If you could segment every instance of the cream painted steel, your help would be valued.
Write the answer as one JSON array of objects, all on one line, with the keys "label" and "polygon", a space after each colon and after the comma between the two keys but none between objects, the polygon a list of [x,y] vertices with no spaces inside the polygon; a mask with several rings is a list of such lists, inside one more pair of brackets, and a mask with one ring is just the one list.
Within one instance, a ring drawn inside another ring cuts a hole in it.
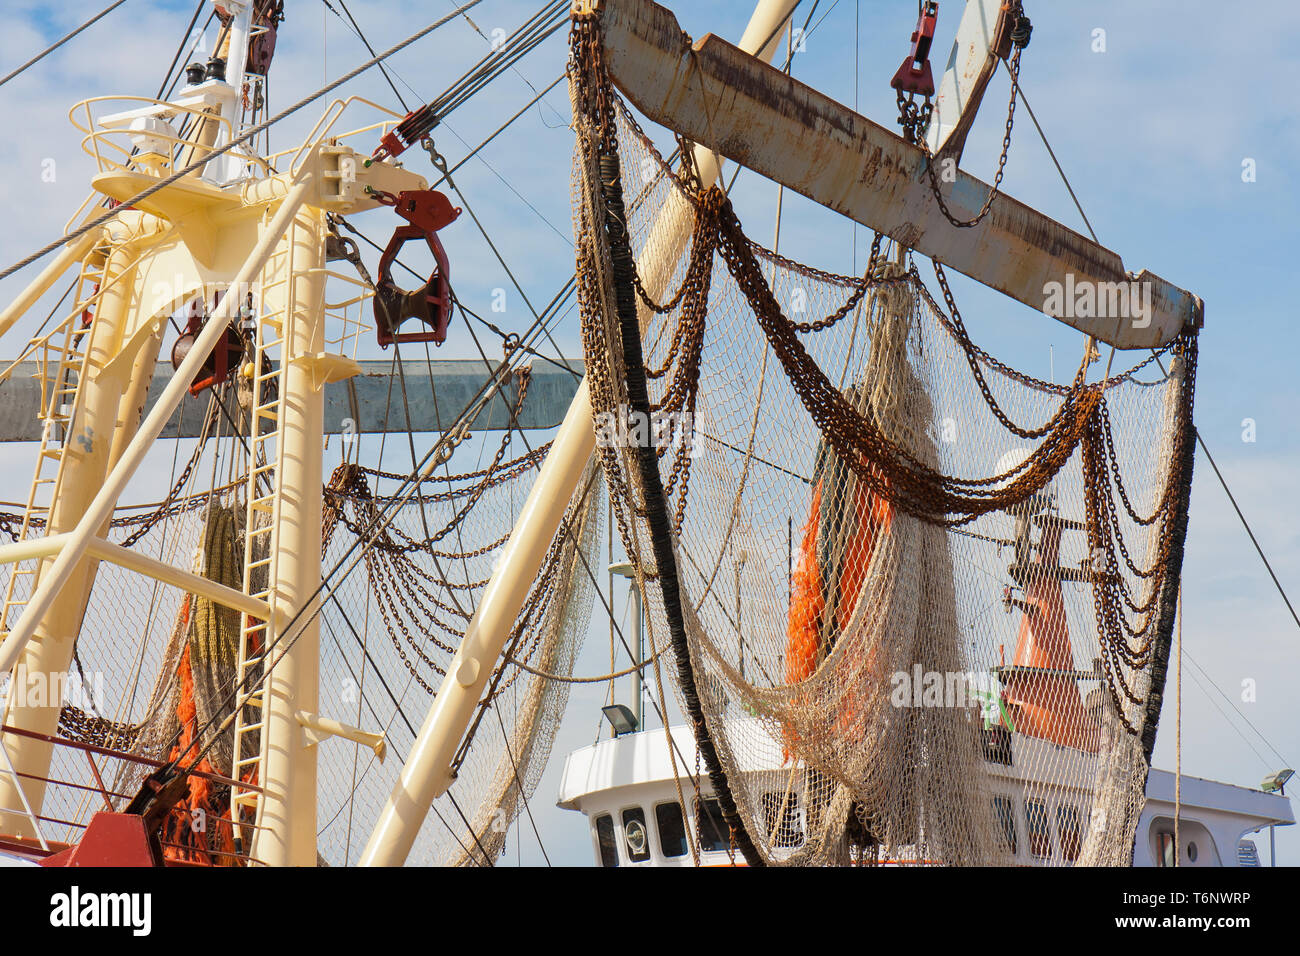
[{"label": "cream painted steel", "polygon": [[4,335],[50,288],[74,263],[80,263],[102,235],[101,230],[91,230],[65,246],[56,257],[0,315],[0,336]]},{"label": "cream painted steel", "polygon": [[[323,208],[303,207],[288,233],[281,275],[288,280],[273,287],[262,303],[271,317],[278,313],[283,323],[282,389],[275,419],[276,484],[270,534],[269,601],[273,613],[266,644],[273,656],[262,684],[259,783],[263,787],[250,854],[268,865],[316,866],[317,752],[297,717],[299,710],[315,714],[319,708],[319,588],[321,577],[322,464],[324,393],[314,377],[310,361],[323,352],[326,222]],[[261,335],[272,324],[263,319]]]},{"label": "cream painted steel", "polygon": [[[251,0],[221,0],[220,6],[232,16],[228,34],[227,48],[228,52],[225,79],[235,90],[240,90],[244,79],[250,35],[253,4]],[[230,116],[232,126],[236,119]],[[214,0],[213,7],[219,6]]]},{"label": "cream painted steel", "polygon": [[[418,734],[400,776],[382,810],[359,863],[363,866],[390,866],[404,863],[432,803],[452,785],[451,763],[496,662],[595,447],[589,389],[585,378],[577,391],[468,628]],[[780,35],[798,0],[760,0],[742,38],[742,47],[753,50],[766,40],[771,40],[761,52],[770,59],[779,45]],[[677,210],[666,212],[663,241],[672,247],[684,241],[685,216]],[[702,176],[716,177],[719,167],[711,153],[696,150]]]},{"label": "cream painted steel", "polygon": [[309,747],[329,737],[338,737],[358,743],[371,749],[381,764],[385,759],[387,750],[385,734],[376,732],[368,732],[336,720],[305,712],[300,711],[294,716],[304,729]]},{"label": "cream painted steel", "polygon": [[[0,737],[0,757],[3,757],[8,780],[11,781],[11,791],[17,793],[21,799],[23,812],[30,826],[30,830],[35,836],[43,850],[49,851],[49,846],[43,834],[38,820],[29,803],[9,755],[4,740]],[[5,812],[5,808],[0,805],[0,812]]]},{"label": "cream painted steel", "polygon": [[979,108],[988,84],[1000,61],[997,51],[1010,46],[1011,9],[1003,0],[968,0],[934,102],[932,117],[925,134],[931,153],[959,161],[969,132]]},{"label": "cream painted steel", "polygon": [[[207,598],[217,603],[264,621],[270,617],[268,604],[203,576],[189,572],[96,536],[87,545],[87,554],[152,578],[162,583],[177,587],[188,593]],[[57,555],[71,539],[70,531],[20,541],[0,546],[0,565]]]},{"label": "cream painted steel", "polygon": [[[77,369],[76,403],[67,419],[68,434],[59,449],[43,441],[38,473],[48,458],[58,464],[45,528],[48,535],[71,532],[72,536],[56,557],[42,559],[32,573],[34,590],[0,648],[0,673],[13,671],[16,676],[64,674],[69,669],[95,571],[95,562],[85,554],[90,538],[104,534],[124,483],[112,485],[105,480],[122,452],[117,436],[130,437],[138,420],[120,419],[119,411],[128,384],[123,374],[127,360],[118,360],[123,350],[140,349],[153,319],[139,319],[133,279],[136,253],[158,239],[164,225],[150,215],[133,211],[107,230],[119,233],[102,266],[106,291],[99,299],[83,362]],[[41,813],[53,746],[48,739],[26,736],[9,747],[27,801]],[[47,737],[56,733],[62,700],[13,698],[3,708],[3,723]],[[31,836],[25,817],[0,811],[0,830]],[[0,806],[14,808],[18,796],[11,792],[15,778],[0,779]],[[20,604],[10,586],[4,604],[5,619]],[[61,359],[57,375],[72,375],[73,369]],[[24,527],[30,520],[33,501],[30,497]]]},{"label": "cream painted steel", "polygon": [[[69,580],[100,525],[111,517],[117,497],[140,464],[205,360],[225,331],[236,297],[227,295],[203,329],[166,389],[125,451],[121,459],[104,480],[72,531],[70,540],[41,579],[24,612],[0,646],[0,672],[11,669]],[[235,278],[235,286],[247,286],[312,190],[311,180],[298,183],[290,193]],[[101,323],[107,318],[101,303]]]},{"label": "cream painted steel", "polygon": [[[923,151],[885,128],[711,34],[691,46],[672,12],[648,0],[605,0],[602,16],[607,65],[617,87],[643,114],[797,192],[1072,327],[1120,349],[1157,348],[1167,344],[1186,327],[1203,322],[1203,303],[1198,297],[1147,271],[1127,273],[1119,255],[1002,193],[994,197],[989,214],[978,226],[959,230],[948,221],[934,198]],[[941,183],[952,215],[969,219],[980,210],[991,187],[958,170],[952,183]],[[1127,303],[1130,287],[1149,300],[1150,308],[1135,309]],[[1092,290],[1094,304],[1076,309],[1074,290]],[[1064,289],[1065,307],[1053,306],[1052,289]]]}]

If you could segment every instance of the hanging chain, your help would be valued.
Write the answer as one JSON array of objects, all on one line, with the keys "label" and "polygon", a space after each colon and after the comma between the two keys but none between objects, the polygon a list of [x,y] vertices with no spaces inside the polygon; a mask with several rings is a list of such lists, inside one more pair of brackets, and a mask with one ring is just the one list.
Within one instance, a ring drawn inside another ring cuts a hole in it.
[{"label": "hanging chain", "polygon": [[901,90],[898,97],[900,110],[899,123],[904,127],[904,137],[908,142],[919,146],[924,154],[927,173],[933,195],[945,218],[954,226],[960,228],[972,228],[984,220],[998,194],[1004,175],[1011,142],[1017,98],[1021,55],[1030,38],[1032,26],[1017,1],[1012,16],[1016,18],[1010,35],[1014,51],[1008,64],[1013,78],[1000,157],[993,183],[979,212],[970,220],[961,220],[952,213],[942,193],[936,168],[938,158],[931,151],[924,131],[928,126],[933,108],[928,96],[923,107],[918,109],[910,96],[905,103]]},{"label": "hanging chain", "polygon": [[[851,468],[872,493],[922,521],[953,530],[985,514],[1008,510],[1038,494],[1081,451],[1091,586],[1103,669],[1112,704],[1130,734],[1138,731],[1126,713],[1140,699],[1132,685],[1134,674],[1151,664],[1164,587],[1170,571],[1178,513],[1187,496],[1183,463],[1189,429],[1179,427],[1159,498],[1149,514],[1139,512],[1122,480],[1106,394],[1156,359],[1156,355],[1123,374],[1090,385],[1083,365],[1068,386],[1041,382],[998,361],[971,341],[940,262],[934,266],[944,306],[934,301],[914,265],[892,281],[908,283],[963,352],[984,402],[1005,430],[1039,444],[1023,463],[990,478],[960,478],[937,471],[859,412],[827,378],[798,337],[832,327],[855,309],[867,291],[888,281],[878,274],[880,235],[876,237],[865,276],[852,280],[820,273],[763,250],[746,237],[724,192],[692,180],[689,169],[679,173],[661,166],[693,210],[696,218],[683,285],[664,303],[656,302],[638,275],[633,278],[636,296],[651,313],[677,316],[668,344],[648,378],[669,378],[656,409],[693,409],[700,371],[702,332],[707,316],[707,283],[715,253],[722,258],[800,399],[833,454]],[[578,126],[583,155],[617,149],[616,116],[645,144],[649,141],[608,85],[595,32],[575,19],[571,68],[577,109],[589,122]],[[985,201],[972,220],[959,220],[946,205],[923,131],[933,117],[933,102],[899,93],[899,122],[905,138],[925,151],[929,181],[941,210],[954,226],[969,228],[987,217],[1004,179],[1019,92],[1013,82],[996,176]],[[782,313],[758,258],[849,288],[847,302],[822,320],[796,323]],[[618,409],[624,386],[611,372],[620,366],[619,343],[610,340],[603,320],[582,323],[594,411]],[[579,294],[584,317],[604,315],[598,256],[604,253],[602,229],[585,207],[579,211]],[[1013,422],[997,401],[986,370],[1061,400],[1046,422],[1032,427]],[[623,540],[634,541],[626,521],[642,512],[613,449],[600,449]],[[1156,354],[1174,353],[1180,362],[1178,422],[1190,422],[1195,377],[1196,335],[1188,329]],[[1138,565],[1124,537],[1123,516],[1143,527],[1156,525],[1156,540],[1146,568]],[[1014,51],[1007,65],[1016,79],[1032,27],[1017,2],[1010,38]],[[688,468],[674,461],[666,486],[681,482],[676,522],[680,531]]]}]

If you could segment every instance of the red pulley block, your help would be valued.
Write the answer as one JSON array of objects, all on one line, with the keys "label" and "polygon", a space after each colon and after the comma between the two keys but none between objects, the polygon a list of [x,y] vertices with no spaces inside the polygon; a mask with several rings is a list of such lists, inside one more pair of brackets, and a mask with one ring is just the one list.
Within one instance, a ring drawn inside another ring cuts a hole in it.
[{"label": "red pulley block", "polygon": [[[227,380],[234,371],[238,369],[245,353],[244,343],[238,331],[233,327],[228,327],[224,339],[207,357],[189,388],[191,395],[196,397],[204,390],[220,384]],[[188,318],[186,329],[174,344],[171,353],[171,361],[174,369],[178,369],[188,354],[206,322],[207,316],[192,308]]]},{"label": "red pulley block", "polygon": [[933,0],[925,0],[917,26],[911,37],[911,51],[891,81],[891,87],[902,92],[926,96],[933,96],[935,89],[929,56],[937,21],[938,3]]},{"label": "red pulley block", "polygon": [[[449,260],[436,232],[457,219],[462,209],[453,206],[444,194],[432,190],[402,191],[399,195],[371,190],[371,195],[384,205],[391,206],[410,223],[395,230],[381,257],[373,307],[379,345],[385,348],[393,343],[424,342],[443,343],[453,310],[449,274]],[[391,268],[400,249],[406,242],[421,238],[425,240],[435,259],[435,269],[427,282],[417,290],[403,290],[392,281]],[[397,330],[408,319],[418,319],[423,327],[420,331],[402,333]]]}]

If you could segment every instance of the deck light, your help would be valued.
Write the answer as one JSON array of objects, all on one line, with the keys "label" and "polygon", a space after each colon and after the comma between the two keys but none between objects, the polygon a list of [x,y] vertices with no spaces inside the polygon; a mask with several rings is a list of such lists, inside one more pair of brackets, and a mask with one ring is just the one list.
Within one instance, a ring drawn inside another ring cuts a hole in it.
[{"label": "deck light", "polygon": [[602,707],[602,712],[613,728],[616,736],[620,736],[627,733],[635,732],[638,728],[638,723],[633,712],[626,706],[619,703]]},{"label": "deck light", "polygon": [[1294,774],[1293,769],[1282,769],[1267,776],[1263,781],[1260,788],[1265,792],[1279,792],[1284,793],[1284,787],[1289,780]]}]

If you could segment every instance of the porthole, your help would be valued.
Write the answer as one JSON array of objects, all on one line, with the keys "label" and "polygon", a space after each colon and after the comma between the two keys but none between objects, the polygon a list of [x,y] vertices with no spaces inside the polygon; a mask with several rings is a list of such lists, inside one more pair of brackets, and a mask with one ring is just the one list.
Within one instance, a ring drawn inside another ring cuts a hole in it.
[{"label": "porthole", "polygon": [[630,862],[642,862],[650,859],[651,854],[649,842],[649,835],[644,811],[640,807],[627,809],[622,812],[623,835]]},{"label": "porthole", "polygon": [[1189,842],[1187,848],[1187,854],[1189,861],[1194,863],[1197,859],[1198,855],[1198,850],[1195,842]]}]

